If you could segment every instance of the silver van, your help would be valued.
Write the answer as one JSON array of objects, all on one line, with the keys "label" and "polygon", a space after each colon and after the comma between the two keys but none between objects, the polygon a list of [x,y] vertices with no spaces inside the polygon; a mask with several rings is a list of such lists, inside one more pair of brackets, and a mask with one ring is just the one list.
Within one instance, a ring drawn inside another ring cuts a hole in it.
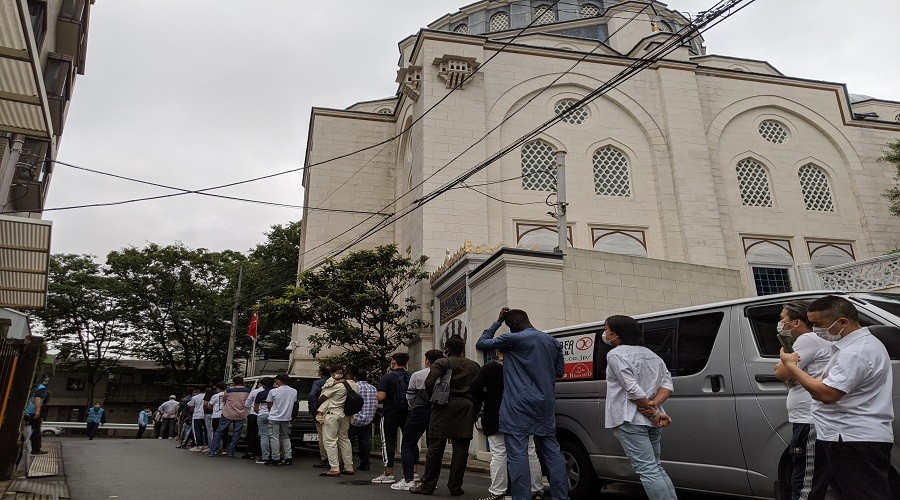
[{"label": "silver van", "polygon": [[[810,301],[830,293],[821,291],[772,295],[636,316],[644,331],[645,345],[663,358],[672,374],[675,390],[664,406],[675,422],[663,431],[662,462],[677,489],[707,493],[762,498],[789,498],[790,461],[787,450],[792,432],[785,406],[787,387],[772,375],[780,347],[775,332],[782,304],[791,301]],[[551,330],[550,334],[562,342],[566,356],[565,377],[556,383],[557,435],[567,463],[572,499],[593,498],[605,482],[640,482],[615,436],[604,424],[606,352],[610,348],[600,340],[603,323],[593,323]],[[864,326],[874,326],[871,331],[885,344],[892,359],[895,415],[900,416],[900,294],[854,293],[833,292],[855,303]],[[900,446],[895,444],[891,453],[891,484],[900,499]],[[900,423],[893,421],[894,435],[900,439]]]}]

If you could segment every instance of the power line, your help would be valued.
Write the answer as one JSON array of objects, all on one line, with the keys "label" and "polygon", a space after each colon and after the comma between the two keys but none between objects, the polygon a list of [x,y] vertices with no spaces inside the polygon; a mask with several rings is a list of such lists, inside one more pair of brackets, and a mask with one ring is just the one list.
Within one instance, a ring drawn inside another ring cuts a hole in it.
[{"label": "power line", "polygon": [[683,28],[685,32],[665,42],[637,60],[624,70],[561,113],[546,121],[531,131],[451,181],[408,206],[399,213],[380,222],[339,250],[331,254],[328,258],[334,258],[391,224],[395,223],[416,209],[433,200],[445,192],[462,183],[476,173],[487,167],[518,147],[559,122],[565,115],[591,102],[622,83],[680,46],[685,40],[711,28],[753,3],[756,0],[750,0],[735,10],[731,10],[746,0],[720,0],[710,9],[698,15],[698,24],[693,23]]}]

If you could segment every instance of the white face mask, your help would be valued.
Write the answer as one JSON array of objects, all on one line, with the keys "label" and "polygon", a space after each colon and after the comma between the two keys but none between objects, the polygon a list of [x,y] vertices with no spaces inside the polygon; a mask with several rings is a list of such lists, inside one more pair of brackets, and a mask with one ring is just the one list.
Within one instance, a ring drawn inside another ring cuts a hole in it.
[{"label": "white face mask", "polygon": [[777,322],[776,329],[778,334],[783,336],[788,337],[792,336],[792,330],[794,329],[789,329],[785,328],[783,323],[779,322],[778,324]]},{"label": "white face mask", "polygon": [[830,326],[826,328],[818,327],[813,327],[813,332],[817,334],[821,338],[827,341],[833,342],[841,339],[841,335],[845,328],[842,328],[839,333],[835,335],[831,334],[830,329],[840,320],[838,319],[833,322]]},{"label": "white face mask", "polygon": [[612,344],[610,340],[608,339],[606,330],[604,331],[601,336],[601,340],[606,344],[611,346]]}]

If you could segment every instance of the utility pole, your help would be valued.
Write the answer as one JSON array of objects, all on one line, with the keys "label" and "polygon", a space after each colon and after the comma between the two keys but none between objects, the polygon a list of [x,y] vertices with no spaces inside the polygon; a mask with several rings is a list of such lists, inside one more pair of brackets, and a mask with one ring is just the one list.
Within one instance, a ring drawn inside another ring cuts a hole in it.
[{"label": "utility pole", "polygon": [[231,380],[236,334],[236,330],[238,319],[238,315],[240,300],[243,268],[242,264],[239,269],[239,274],[237,286],[235,293],[235,298],[232,313],[230,337],[228,346],[224,378],[225,383]]},{"label": "utility pole", "polygon": [[557,220],[558,242],[557,253],[563,253],[568,244],[568,232],[566,212],[567,212],[566,190],[565,161],[566,151],[557,151],[555,157],[557,168],[557,201],[554,205],[555,210],[552,214]]}]

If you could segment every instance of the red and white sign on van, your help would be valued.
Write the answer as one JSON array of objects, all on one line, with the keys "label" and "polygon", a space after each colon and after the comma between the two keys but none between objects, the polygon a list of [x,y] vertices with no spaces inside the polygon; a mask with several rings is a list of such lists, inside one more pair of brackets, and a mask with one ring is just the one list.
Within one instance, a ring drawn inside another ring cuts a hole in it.
[{"label": "red and white sign on van", "polygon": [[564,363],[564,374],[562,379],[567,380],[588,379],[592,379],[594,375],[594,351],[595,333],[582,334],[568,338],[560,339],[563,349]]}]

